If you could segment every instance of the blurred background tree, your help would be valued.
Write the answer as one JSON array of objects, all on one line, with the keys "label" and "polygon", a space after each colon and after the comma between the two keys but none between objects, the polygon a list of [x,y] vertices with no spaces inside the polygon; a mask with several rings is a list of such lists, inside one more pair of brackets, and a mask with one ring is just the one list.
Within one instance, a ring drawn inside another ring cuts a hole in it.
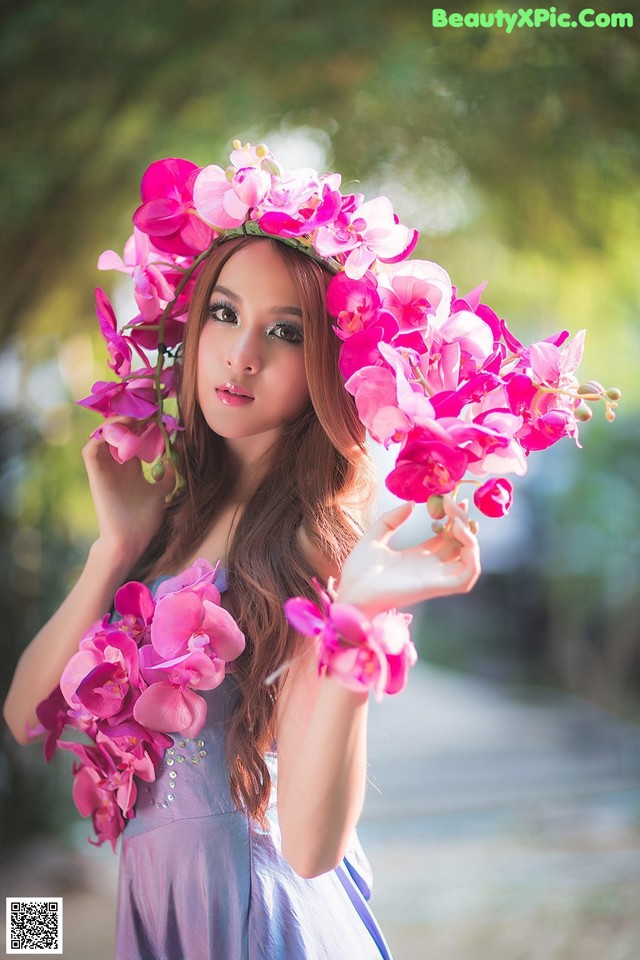
[{"label": "blurred background tree", "polygon": [[[420,255],[443,263],[462,292],[488,280],[487,300],[522,338],[539,338],[561,328],[589,330],[582,373],[625,391],[617,424],[591,423],[582,430],[584,451],[567,444],[544,456],[517,490],[518,501],[509,519],[483,528],[486,573],[473,595],[463,602],[430,604],[424,630],[428,655],[441,663],[498,677],[508,684],[554,684],[631,716],[640,677],[638,571],[638,377],[638,164],[640,157],[640,39],[635,29],[437,30],[431,26],[431,7],[420,0],[326,0],[321,4],[289,0],[219,2],[152,0],[27,0],[2,7],[0,44],[2,152],[0,174],[3,311],[0,315],[0,486],[4,691],[19,653],[73,581],[95,531],[79,451],[94,419],[74,405],[105,368],[91,303],[95,283],[114,286],[95,272],[96,257],[109,246],[121,251],[137,201],[137,184],[145,167],[158,156],[185,156],[199,163],[222,162],[232,138],[268,143],[286,164],[341,170],[345,179],[389,195],[403,220],[421,229]],[[37,790],[41,759],[6,741],[0,811],[7,835],[15,839],[60,817],[49,790]]]}]

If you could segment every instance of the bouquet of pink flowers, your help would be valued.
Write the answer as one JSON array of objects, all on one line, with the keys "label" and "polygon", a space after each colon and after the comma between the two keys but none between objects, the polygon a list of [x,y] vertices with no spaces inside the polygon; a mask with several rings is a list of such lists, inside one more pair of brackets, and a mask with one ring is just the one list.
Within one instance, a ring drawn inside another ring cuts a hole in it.
[{"label": "bouquet of pink flowers", "polygon": [[[57,748],[72,751],[80,762],[74,765],[74,801],[82,816],[91,816],[99,845],[108,839],[113,847],[124,826],[124,818],[132,817],[137,791],[134,775],[152,783],[165,748],[172,746],[171,732],[195,738],[206,720],[207,704],[199,692],[217,688],[244,648],[246,640],[233,618],[220,604],[220,592],[213,582],[217,568],[202,558],[177,576],[161,582],[154,595],[146,585],[134,581],[124,584],[115,595],[114,606],[121,619],[111,620],[108,614],[87,630],[63,672],[59,686],[37,709],[40,726],[32,734],[47,733],[43,753],[49,762]],[[90,744],[61,740],[65,727],[88,735]]]},{"label": "bouquet of pink flowers", "polygon": [[314,580],[322,607],[303,597],[291,598],[285,602],[284,609],[288,621],[300,634],[313,638],[318,656],[318,670],[336,679],[349,689],[359,692],[372,690],[379,702],[385,693],[391,695],[401,692],[406,685],[409,669],[417,662],[417,652],[408,632],[412,615],[392,610],[377,614],[370,621],[357,606],[335,601],[331,583],[327,592]]},{"label": "bouquet of pink flowers", "polygon": [[[356,283],[343,272],[332,279],[328,292],[329,312],[338,319],[334,331],[343,341],[340,363],[347,390],[354,396],[360,418],[373,438],[386,446],[399,444],[395,466],[386,479],[388,489],[402,499],[427,502],[437,518],[439,507],[436,497],[454,492],[467,473],[479,478],[507,473],[525,474],[529,453],[547,448],[565,436],[578,440],[578,424],[593,415],[586,401],[603,400],[610,421],[621,392],[590,382],[582,385],[575,374],[583,355],[584,330],[571,339],[565,330],[526,348],[492,310],[480,301],[483,285],[464,297],[459,296],[442,267],[424,260],[390,265]],[[480,511],[490,517],[504,516],[512,502],[512,484],[500,475],[477,485],[473,500]]]},{"label": "bouquet of pink flowers", "polygon": [[366,200],[362,194],[341,193],[341,175],[308,169],[285,171],[265,145],[253,146],[235,141],[228,168],[198,166],[186,160],[170,158],[152,163],[141,180],[141,203],[133,215],[134,230],[121,257],[111,249],[102,254],[97,266],[131,276],[138,313],[120,327],[104,291],[97,290],[97,313],[116,381],[99,381],[81,404],[109,417],[126,414],[134,423],[107,423],[98,429],[119,462],[135,456],[154,464],[151,477],[163,476],[163,461],[172,460],[179,484],[179,470],[172,444],[181,425],[163,407],[174,394],[172,366],[165,366],[182,340],[190,295],[200,267],[220,239],[248,234],[274,237],[317,259],[335,273],[328,290],[327,306],[342,344],[340,364],[347,390],[354,396],[359,415],[374,440],[397,449],[395,465],[386,481],[390,490],[402,498],[428,503],[434,517],[442,506],[432,498],[455,493],[463,478],[476,483],[475,504],[486,516],[504,516],[512,501],[512,484],[503,474],[525,474],[529,453],[547,448],[565,436],[578,441],[578,424],[592,417],[589,401],[603,401],[610,421],[621,392],[592,381],[581,383],[576,374],[583,353],[583,330],[571,340],[565,330],[526,347],[481,299],[484,284],[462,297],[439,264],[411,258],[419,233],[401,224],[386,196]]}]

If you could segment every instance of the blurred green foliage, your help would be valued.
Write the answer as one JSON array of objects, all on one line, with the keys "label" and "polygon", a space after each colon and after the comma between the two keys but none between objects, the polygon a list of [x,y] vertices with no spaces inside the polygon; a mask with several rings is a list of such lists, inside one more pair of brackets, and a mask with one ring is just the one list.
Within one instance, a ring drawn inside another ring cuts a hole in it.
[{"label": "blurred green foliage", "polygon": [[[527,547],[511,556],[507,569],[489,570],[470,599],[430,605],[425,626],[431,657],[464,668],[500,675],[510,682],[554,683],[628,713],[639,682],[638,503],[638,296],[640,113],[640,32],[632,30],[436,30],[431,27],[431,6],[419,0],[326,0],[321,4],[289,0],[220,2],[152,0],[23,0],[0,11],[0,120],[4,147],[0,159],[2,289],[0,379],[2,448],[0,491],[4,688],[19,652],[64,595],[94,533],[94,521],[79,451],[94,419],[72,405],[105,370],[92,312],[92,287],[112,283],[95,272],[96,257],[106,247],[123,248],[142,170],[157,156],[182,155],[201,163],[221,162],[233,137],[281,143],[283,157],[301,141],[320,152],[327,168],[389,194],[402,218],[422,230],[420,254],[444,264],[462,291],[488,280],[486,299],[522,338],[544,336],[563,327],[589,330],[583,373],[624,390],[617,424],[592,423],[583,428],[584,449],[549,454],[518,494],[526,505]],[[16,750],[9,746],[3,779],[2,821],[17,832],[48,821],[49,799],[36,789]],[[493,9],[495,5],[478,0],[473,9]],[[616,3],[616,9],[635,11],[634,4]]]}]

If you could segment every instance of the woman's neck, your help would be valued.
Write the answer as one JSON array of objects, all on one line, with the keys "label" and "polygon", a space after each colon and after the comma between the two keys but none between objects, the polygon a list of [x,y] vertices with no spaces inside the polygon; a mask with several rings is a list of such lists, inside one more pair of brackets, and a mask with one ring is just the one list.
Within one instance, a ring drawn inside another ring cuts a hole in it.
[{"label": "woman's neck", "polygon": [[244,505],[251,496],[265,476],[269,469],[271,459],[270,455],[275,445],[276,435],[264,434],[259,437],[251,437],[231,440],[226,439],[225,444],[237,463],[238,467],[237,479],[229,501],[239,506]]}]

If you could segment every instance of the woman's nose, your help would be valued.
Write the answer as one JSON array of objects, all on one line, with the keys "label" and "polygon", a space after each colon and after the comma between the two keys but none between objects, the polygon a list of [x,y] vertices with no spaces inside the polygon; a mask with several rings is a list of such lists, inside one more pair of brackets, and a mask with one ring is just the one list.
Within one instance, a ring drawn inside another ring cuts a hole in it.
[{"label": "woman's nose", "polygon": [[254,337],[248,336],[238,336],[229,347],[226,354],[226,364],[228,368],[239,372],[255,374],[260,370],[262,363],[260,355],[259,346]]}]

